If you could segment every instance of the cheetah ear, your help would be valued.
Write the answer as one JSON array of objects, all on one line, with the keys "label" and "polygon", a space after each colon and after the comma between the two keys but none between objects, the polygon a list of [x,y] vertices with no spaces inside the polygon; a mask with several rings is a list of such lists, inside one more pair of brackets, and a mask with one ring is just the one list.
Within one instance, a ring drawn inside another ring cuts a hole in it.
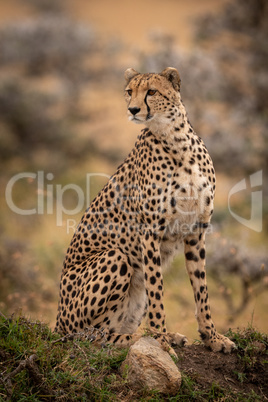
[{"label": "cheetah ear", "polygon": [[176,68],[168,67],[167,68],[163,70],[160,74],[160,75],[165,77],[167,80],[171,82],[175,90],[178,91],[180,90],[180,84],[181,82],[179,74]]},{"label": "cheetah ear", "polygon": [[132,68],[128,68],[125,72],[124,76],[125,76],[126,83],[128,84],[131,80],[135,76],[139,74],[137,71]]}]

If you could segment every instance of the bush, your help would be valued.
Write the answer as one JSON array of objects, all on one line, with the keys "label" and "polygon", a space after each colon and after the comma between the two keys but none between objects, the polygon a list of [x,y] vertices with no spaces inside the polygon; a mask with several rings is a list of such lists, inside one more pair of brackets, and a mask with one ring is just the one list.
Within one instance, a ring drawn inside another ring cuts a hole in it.
[{"label": "bush", "polygon": [[72,74],[76,73],[81,67],[81,62],[96,50],[95,44],[96,40],[93,30],[88,26],[82,25],[62,16],[53,16],[52,14],[34,19],[26,20],[19,23],[9,25],[1,28],[0,35],[1,66],[15,64],[23,65],[26,71],[30,74],[42,74],[51,71],[55,71],[72,79]]}]

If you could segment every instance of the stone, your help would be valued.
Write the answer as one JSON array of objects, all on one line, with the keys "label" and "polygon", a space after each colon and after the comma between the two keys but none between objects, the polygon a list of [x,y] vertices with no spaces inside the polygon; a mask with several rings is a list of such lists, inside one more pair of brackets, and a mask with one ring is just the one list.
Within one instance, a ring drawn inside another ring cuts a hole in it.
[{"label": "stone", "polygon": [[164,394],[175,395],[179,390],[181,383],[181,373],[169,354],[162,349],[158,341],[151,337],[143,337],[130,347],[127,357],[121,366],[121,371],[127,378],[130,385],[137,389],[141,389],[146,388],[150,390],[156,390]]}]

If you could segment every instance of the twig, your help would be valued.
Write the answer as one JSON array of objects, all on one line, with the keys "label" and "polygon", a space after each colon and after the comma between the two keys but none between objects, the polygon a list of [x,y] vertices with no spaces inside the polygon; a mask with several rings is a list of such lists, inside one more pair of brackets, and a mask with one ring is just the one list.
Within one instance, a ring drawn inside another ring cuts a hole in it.
[{"label": "twig", "polygon": [[7,320],[7,318],[0,310],[0,316]]},{"label": "twig", "polygon": [[35,384],[35,385],[39,387],[41,393],[47,396],[55,396],[56,392],[47,385],[45,377],[40,373],[38,365],[34,361],[37,360],[37,356],[38,355],[34,354],[29,357],[29,358],[24,360],[19,363],[18,367],[7,375],[5,377],[3,380],[4,383],[6,383],[6,388],[10,397],[12,394],[12,387],[11,378],[15,377],[18,373],[20,373],[22,370],[27,369],[29,373],[29,375]]},{"label": "twig", "polygon": [[68,334],[58,339],[51,342],[51,344],[55,344],[60,342],[65,343],[69,340],[73,340],[74,338],[74,334]]},{"label": "twig", "polygon": [[12,383],[10,379],[7,379],[7,381],[4,381],[0,376],[0,380],[6,390],[8,400],[10,400],[10,399],[12,395]]}]

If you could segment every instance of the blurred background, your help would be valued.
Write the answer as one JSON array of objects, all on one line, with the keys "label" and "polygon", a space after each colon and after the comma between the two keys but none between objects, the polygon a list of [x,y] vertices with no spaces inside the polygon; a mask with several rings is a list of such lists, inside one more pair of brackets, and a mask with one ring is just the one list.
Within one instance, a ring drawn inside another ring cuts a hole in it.
[{"label": "blurred background", "polygon": [[[219,330],[246,326],[251,323],[264,332],[268,332],[268,266],[267,262],[268,220],[267,164],[268,160],[268,3],[264,0],[187,0],[137,0],[133,3],[129,0],[11,0],[0,3],[0,297],[0,311],[7,315],[20,312],[32,318],[47,322],[54,327],[62,262],[75,228],[87,206],[132,148],[140,128],[127,121],[123,93],[125,68],[132,67],[141,72],[160,72],[168,66],[177,67],[182,79],[182,97],[192,125],[205,142],[213,159],[217,176],[216,202],[212,230],[207,236],[207,266],[212,315]],[[184,333],[192,340],[197,338],[193,296],[181,254],[165,273],[165,303],[169,330]]]}]

